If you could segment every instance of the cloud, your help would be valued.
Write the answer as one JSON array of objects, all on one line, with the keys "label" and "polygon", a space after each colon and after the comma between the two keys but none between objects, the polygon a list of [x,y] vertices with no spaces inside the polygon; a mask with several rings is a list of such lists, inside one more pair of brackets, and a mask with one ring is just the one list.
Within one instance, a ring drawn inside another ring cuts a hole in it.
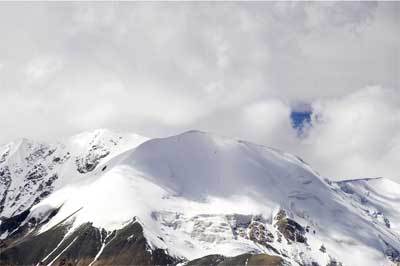
[{"label": "cloud", "polygon": [[[241,125],[243,129],[240,135],[245,136],[249,139],[256,139],[262,136],[264,142],[266,139],[272,145],[282,138],[279,132],[294,133],[289,119],[291,110],[285,103],[275,99],[275,100],[262,101],[253,103],[245,107],[240,118],[242,122]],[[295,134],[285,137],[287,138],[295,138]]]},{"label": "cloud", "polygon": [[310,162],[319,167],[323,173],[338,178],[387,176],[399,179],[399,167],[396,161],[400,154],[400,99],[398,91],[376,87],[369,87],[339,98],[321,101],[313,103],[314,111],[312,122],[314,127],[310,130],[309,135],[302,145],[307,152]]},{"label": "cloud", "polygon": [[55,74],[61,67],[62,63],[61,59],[60,59],[55,56],[54,57],[48,56],[42,56],[33,60],[27,64],[26,69],[26,76],[27,81],[34,82],[42,81],[43,80],[50,76]]},{"label": "cloud", "polygon": [[[399,104],[392,99],[400,98],[399,52],[400,42],[398,14],[400,3],[345,2],[323,3],[272,2],[256,3],[104,3],[2,3],[0,11],[0,99],[1,143],[20,137],[50,140],[93,128],[106,127],[130,131],[152,137],[166,136],[195,128],[214,132],[223,135],[241,138],[294,152],[310,161],[321,173],[334,176],[375,175],[380,170],[381,175],[396,178],[398,171],[390,156],[397,155],[398,129],[389,127],[389,117],[394,115]],[[307,138],[299,139],[290,124],[290,112],[293,107],[298,108],[300,102],[302,106],[312,106],[319,115],[315,117]],[[368,100],[358,95],[375,93],[366,88],[377,84],[375,97]],[[361,136],[349,144],[347,135],[355,131]],[[366,129],[373,120],[382,130]],[[329,138],[337,145],[330,155]],[[362,122],[355,122],[353,116],[362,117]],[[392,140],[385,142],[381,135]],[[373,106],[382,106],[374,111]]]},{"label": "cloud", "polygon": [[377,86],[372,86],[361,89],[342,96],[314,101],[311,107],[313,111],[310,122],[311,126],[302,128],[307,132],[298,138],[296,130],[290,124],[289,118],[292,107],[288,104],[277,99],[252,103],[244,107],[241,116],[234,115],[231,122],[225,118],[225,127],[224,134],[238,136],[284,150],[299,155],[321,174],[335,180],[363,177],[387,177],[400,181],[398,158],[400,158],[400,99],[398,90],[384,88]]}]

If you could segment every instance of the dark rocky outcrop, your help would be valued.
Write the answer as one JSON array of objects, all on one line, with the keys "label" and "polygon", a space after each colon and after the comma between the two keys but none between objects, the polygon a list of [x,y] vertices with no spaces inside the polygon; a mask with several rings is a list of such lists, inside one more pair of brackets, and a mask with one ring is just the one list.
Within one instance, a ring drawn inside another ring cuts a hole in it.
[{"label": "dark rocky outcrop", "polygon": [[[46,265],[50,263],[53,265],[75,265],[80,266],[92,264],[97,266],[108,265],[176,265],[184,259],[174,257],[168,254],[167,250],[151,248],[143,234],[143,229],[141,225],[138,221],[134,220],[121,229],[108,232],[106,230],[97,228],[90,223],[83,224],[70,233],[70,224],[64,222],[43,233],[39,234],[32,233],[25,235],[23,238],[13,239],[16,240],[8,245],[0,247],[0,263],[2,266],[11,265]],[[198,266],[215,265],[221,266],[238,265],[253,265],[274,266],[283,265],[283,260],[281,257],[264,254],[255,255],[253,254],[245,254],[234,257],[226,257],[219,255],[212,255],[187,262],[186,265]],[[28,216],[28,212],[15,217],[1,225],[14,229]]]},{"label": "dark rocky outcrop", "polygon": [[343,264],[342,263],[335,260],[336,259],[332,259],[328,262],[327,266],[343,266]]},{"label": "dark rocky outcrop", "polygon": [[68,230],[68,226],[64,225],[62,226],[58,226],[48,231],[38,235],[34,236],[28,236],[18,243],[14,245],[11,245],[0,250],[0,263],[2,266],[9,265],[35,265],[42,260],[41,259],[52,251],[64,237]]},{"label": "dark rocky outcrop", "polygon": [[25,220],[29,214],[31,212],[28,210],[25,211],[12,217],[1,220],[0,229],[0,235],[4,233],[4,232],[8,232],[10,233],[16,230]]},{"label": "dark rocky outcrop", "polygon": [[118,231],[113,232],[108,243],[94,265],[173,265],[182,260],[172,257],[164,249],[151,249],[146,240],[143,234],[143,227],[137,222],[134,221]]},{"label": "dark rocky outcrop", "polygon": [[[67,234],[70,228],[69,224],[61,224],[41,234],[27,236],[22,240],[13,245],[3,247],[0,251],[0,265],[26,265],[47,264],[53,261],[53,265],[87,265],[94,261],[93,265],[174,265],[182,260],[169,255],[165,250],[159,249],[151,249],[146,240],[143,234],[143,228],[137,221],[133,221],[121,229],[110,232],[94,227],[90,222],[82,225],[71,233]],[[95,262],[96,255],[99,255]]]},{"label": "dark rocky outcrop", "polygon": [[0,155],[0,164],[6,161],[7,158],[10,152],[10,146],[8,146],[4,152]]},{"label": "dark rocky outcrop", "polygon": [[286,239],[295,242],[306,243],[307,241],[306,237],[305,236],[305,229],[299,224],[295,221],[289,218],[285,218],[277,222],[277,225],[276,223],[278,229],[283,235]]},{"label": "dark rocky outcrop", "polygon": [[35,235],[40,226],[48,222],[55,215],[56,215],[59,209],[53,209],[48,211],[47,215],[41,218],[29,217],[30,211],[31,210],[27,210],[17,215],[2,220],[0,226],[0,235],[6,234],[7,236],[4,240],[0,240],[0,253],[4,251],[9,248],[13,247]]},{"label": "dark rocky outcrop", "polygon": [[267,230],[265,224],[255,221],[254,221],[250,224],[249,229],[249,239],[260,244],[265,245],[268,243],[272,243],[274,240],[274,236],[271,232]]},{"label": "dark rocky outcrop", "polygon": [[4,209],[4,204],[6,200],[8,194],[8,190],[11,184],[11,174],[8,166],[5,166],[0,168],[0,190],[4,191],[3,195],[0,195],[0,213],[2,213]]},{"label": "dark rocky outcrop", "polygon": [[100,162],[101,160],[102,159],[109,155],[110,151],[101,145],[92,145],[88,152],[87,153],[84,157],[76,157],[75,162],[77,167],[77,171],[82,174],[93,171]]},{"label": "dark rocky outcrop", "polygon": [[281,257],[268,255],[269,254],[243,254],[238,256],[232,257],[226,257],[219,255],[211,255],[200,258],[189,262],[184,265],[189,266],[229,266],[233,265],[238,266],[246,266],[244,265],[251,266],[279,266],[284,265],[284,261]]},{"label": "dark rocky outcrop", "polygon": [[305,232],[306,232],[305,228],[298,223],[294,220],[287,217],[285,211],[281,209],[275,217],[276,222],[275,225],[280,233],[284,236],[289,243],[291,242],[307,243],[307,239],[305,236]]}]

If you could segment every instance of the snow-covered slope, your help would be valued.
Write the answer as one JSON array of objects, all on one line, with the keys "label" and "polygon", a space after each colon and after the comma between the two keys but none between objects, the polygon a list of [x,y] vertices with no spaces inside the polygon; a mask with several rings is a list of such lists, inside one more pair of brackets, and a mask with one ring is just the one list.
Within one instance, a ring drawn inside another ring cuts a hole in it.
[{"label": "snow-covered slope", "polygon": [[342,193],[344,195],[351,200],[351,204],[357,207],[363,214],[368,216],[373,219],[373,221],[389,228],[395,233],[400,234],[400,184],[385,178],[371,178],[367,179],[345,180],[347,181],[336,182]]},{"label": "snow-covered slope", "polygon": [[58,143],[53,144],[39,143],[24,139],[19,140],[0,147],[0,217],[9,217],[18,214],[36,204],[55,190],[69,183],[73,183],[86,178],[85,174],[94,170],[97,165],[110,158],[129,149],[132,149],[147,139],[138,135],[128,134],[120,134],[111,132],[108,130],[102,129],[91,132],[87,132],[77,135]]},{"label": "snow-covered slope", "polygon": [[[67,234],[52,248],[56,250],[84,225],[90,222],[92,226],[105,232],[98,242],[98,247],[93,254],[92,263],[104,264],[110,256],[107,247],[112,245],[112,239],[105,237],[115,232],[122,232],[132,220],[141,226],[148,251],[160,249],[177,263],[202,257],[212,254],[235,256],[245,253],[262,253],[278,256],[286,263],[294,265],[334,265],[340,262],[346,265],[393,265],[400,260],[399,210],[400,186],[384,179],[330,182],[322,178],[300,159],[292,155],[263,146],[216,136],[205,132],[191,131],[172,137],[145,141],[139,137],[117,137],[114,133],[103,130],[76,136],[57,146],[54,152],[47,156],[48,151],[42,153],[40,162],[47,171],[42,180],[50,180],[48,176],[58,175],[51,190],[37,202],[22,203],[7,195],[2,216],[11,217],[29,208],[29,213],[20,222],[19,229],[34,218],[35,224],[39,224],[34,232],[38,236],[51,232],[61,224],[68,224]],[[12,188],[25,186],[30,166],[26,165],[23,172],[15,177],[11,175],[12,185],[2,185],[13,196]],[[10,166],[13,150],[21,150],[13,144],[0,167]],[[62,159],[69,151],[69,156],[57,167],[52,166],[55,154]],[[29,199],[37,197],[37,189],[31,189],[27,192]],[[39,254],[36,260],[49,262],[46,257],[52,254]],[[6,230],[1,237],[6,240],[13,235]],[[19,160],[25,162],[27,157],[24,153]],[[18,209],[11,204],[17,201]]]}]

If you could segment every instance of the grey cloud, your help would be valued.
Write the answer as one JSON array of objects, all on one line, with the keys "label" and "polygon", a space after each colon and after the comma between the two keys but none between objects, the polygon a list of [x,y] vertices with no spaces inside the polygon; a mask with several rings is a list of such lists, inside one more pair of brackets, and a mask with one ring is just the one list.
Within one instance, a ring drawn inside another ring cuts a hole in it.
[{"label": "grey cloud", "polygon": [[[309,148],[297,139],[288,117],[291,108],[299,103],[315,104],[343,99],[371,85],[377,85],[383,90],[392,89],[395,97],[399,97],[399,3],[351,2],[313,3],[309,2],[225,3],[110,3],[1,3],[0,19],[0,120],[2,124],[1,143],[23,136],[39,139],[50,139],[97,127],[107,127],[135,132],[151,137],[164,136],[195,128],[211,131],[219,134],[247,139],[295,152],[316,164],[316,168],[332,176],[335,171],[316,159],[316,144]],[[325,139],[321,127],[310,133],[306,141]],[[343,174],[347,166],[343,164],[336,174]],[[394,178],[392,170],[384,173]],[[363,169],[361,162],[357,169]]]}]

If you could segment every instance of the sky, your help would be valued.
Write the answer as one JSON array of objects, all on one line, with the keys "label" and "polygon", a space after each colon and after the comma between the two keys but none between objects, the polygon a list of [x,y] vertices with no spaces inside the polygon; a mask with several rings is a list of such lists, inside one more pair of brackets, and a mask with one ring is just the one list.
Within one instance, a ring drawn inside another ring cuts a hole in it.
[{"label": "sky", "polygon": [[[22,137],[50,141],[84,131],[102,128],[132,132],[149,137],[165,137],[193,129],[198,129],[229,137],[243,139],[288,151],[300,156],[322,175],[334,179],[384,176],[400,182],[400,2],[256,2],[106,3],[19,3],[1,2],[0,7],[0,144]],[[293,112],[310,114],[301,127],[293,125]]]}]

